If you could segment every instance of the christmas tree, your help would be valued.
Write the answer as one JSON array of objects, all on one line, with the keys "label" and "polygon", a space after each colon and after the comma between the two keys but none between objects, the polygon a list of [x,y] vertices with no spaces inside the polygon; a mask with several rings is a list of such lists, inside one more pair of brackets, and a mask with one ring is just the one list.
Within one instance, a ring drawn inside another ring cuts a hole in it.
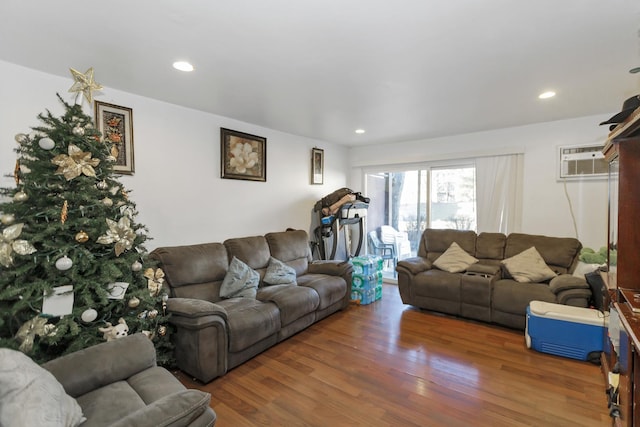
[{"label": "christmas tree", "polygon": [[[48,111],[37,116],[42,123],[27,134],[16,135],[18,157],[13,175],[16,184],[15,188],[0,188],[0,223],[0,346],[20,349],[39,363],[101,342],[137,332],[144,332],[155,343],[159,364],[171,365],[170,328],[165,311],[166,296],[162,287],[164,273],[148,259],[144,243],[149,239],[146,227],[135,222],[137,212],[135,204],[113,170],[114,158],[110,142],[104,140],[88,115],[84,114],[81,104],[69,105],[58,95],[66,111],[60,118]],[[77,80],[72,89],[80,83],[78,90],[91,102],[91,91],[101,87],[94,84],[91,70],[90,80]]]}]

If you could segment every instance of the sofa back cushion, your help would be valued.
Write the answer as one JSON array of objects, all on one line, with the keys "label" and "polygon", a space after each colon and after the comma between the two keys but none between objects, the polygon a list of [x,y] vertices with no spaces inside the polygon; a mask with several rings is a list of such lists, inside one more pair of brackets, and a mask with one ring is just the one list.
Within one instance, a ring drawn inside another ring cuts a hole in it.
[{"label": "sofa back cushion", "polygon": [[441,255],[455,242],[468,254],[475,257],[476,249],[476,240],[477,236],[475,232],[470,230],[436,229],[426,229],[423,233],[417,255],[433,261]]},{"label": "sofa back cushion", "polygon": [[271,256],[283,262],[289,266],[295,269],[297,277],[307,272],[309,263],[312,259],[308,238],[308,234],[303,230],[288,230],[283,232],[275,232],[266,234],[265,237],[271,252]]},{"label": "sofa back cushion", "polygon": [[509,258],[519,254],[533,246],[537,250],[544,260],[547,265],[557,274],[572,273],[577,265],[580,251],[582,247],[580,241],[574,238],[549,237],[549,236],[525,234],[519,233],[512,233],[507,237],[504,257]]},{"label": "sofa back cushion", "polygon": [[478,234],[476,242],[476,250],[475,257],[479,259],[484,264],[499,265],[500,261],[504,259],[505,247],[507,238],[505,234],[492,232],[482,232]]},{"label": "sofa back cushion", "polygon": [[249,236],[251,237],[233,238],[224,241],[224,245],[227,250],[228,258],[231,260],[234,256],[260,274],[261,284],[270,260],[270,249],[264,236]]},{"label": "sofa back cushion", "polygon": [[170,297],[193,298],[215,302],[220,300],[220,287],[228,269],[229,263],[225,246],[220,243],[207,243],[184,246],[164,247],[157,248],[151,253],[151,257],[159,261],[165,275],[165,280],[170,289]]}]

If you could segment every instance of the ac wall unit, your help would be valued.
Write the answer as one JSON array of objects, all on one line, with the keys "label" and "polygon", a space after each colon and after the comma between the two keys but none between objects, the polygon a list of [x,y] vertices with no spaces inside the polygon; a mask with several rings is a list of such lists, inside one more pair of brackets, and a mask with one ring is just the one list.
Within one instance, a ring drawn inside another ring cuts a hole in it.
[{"label": "ac wall unit", "polygon": [[600,179],[607,178],[608,174],[608,162],[605,160],[602,151],[605,144],[594,144],[592,145],[586,145],[564,146],[559,147],[558,156],[558,179],[562,180],[569,179],[575,180],[582,179]]}]

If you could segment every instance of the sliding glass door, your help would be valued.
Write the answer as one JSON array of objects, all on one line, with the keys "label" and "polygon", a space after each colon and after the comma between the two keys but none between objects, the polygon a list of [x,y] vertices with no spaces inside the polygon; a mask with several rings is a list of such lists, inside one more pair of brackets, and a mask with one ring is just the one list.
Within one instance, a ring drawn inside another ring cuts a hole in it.
[{"label": "sliding glass door", "polygon": [[395,265],[397,261],[417,254],[420,237],[426,227],[476,230],[475,168],[473,164],[461,165],[432,166],[396,171],[383,171],[367,173],[365,179],[367,196],[371,199],[367,219],[368,246],[369,253],[385,254],[385,276],[395,277]]}]

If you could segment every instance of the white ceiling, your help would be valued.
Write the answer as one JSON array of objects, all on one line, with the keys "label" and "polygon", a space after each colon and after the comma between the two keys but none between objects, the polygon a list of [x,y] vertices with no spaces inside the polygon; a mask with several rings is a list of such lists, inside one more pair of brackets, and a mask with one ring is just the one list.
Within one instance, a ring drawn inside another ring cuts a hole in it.
[{"label": "white ceiling", "polygon": [[[94,66],[96,81],[104,86],[103,95],[112,88],[232,118],[294,134],[349,145],[413,140],[599,114],[603,121],[621,109],[623,100],[640,92],[640,74],[629,74],[629,69],[640,66],[640,1],[636,0],[250,0],[0,0],[0,59],[71,79],[70,67],[83,72]],[[193,73],[182,73],[170,67],[175,60],[188,60],[196,67]],[[555,90],[558,96],[545,102],[536,98],[543,90]],[[353,133],[357,127],[367,129],[363,136]]]}]

